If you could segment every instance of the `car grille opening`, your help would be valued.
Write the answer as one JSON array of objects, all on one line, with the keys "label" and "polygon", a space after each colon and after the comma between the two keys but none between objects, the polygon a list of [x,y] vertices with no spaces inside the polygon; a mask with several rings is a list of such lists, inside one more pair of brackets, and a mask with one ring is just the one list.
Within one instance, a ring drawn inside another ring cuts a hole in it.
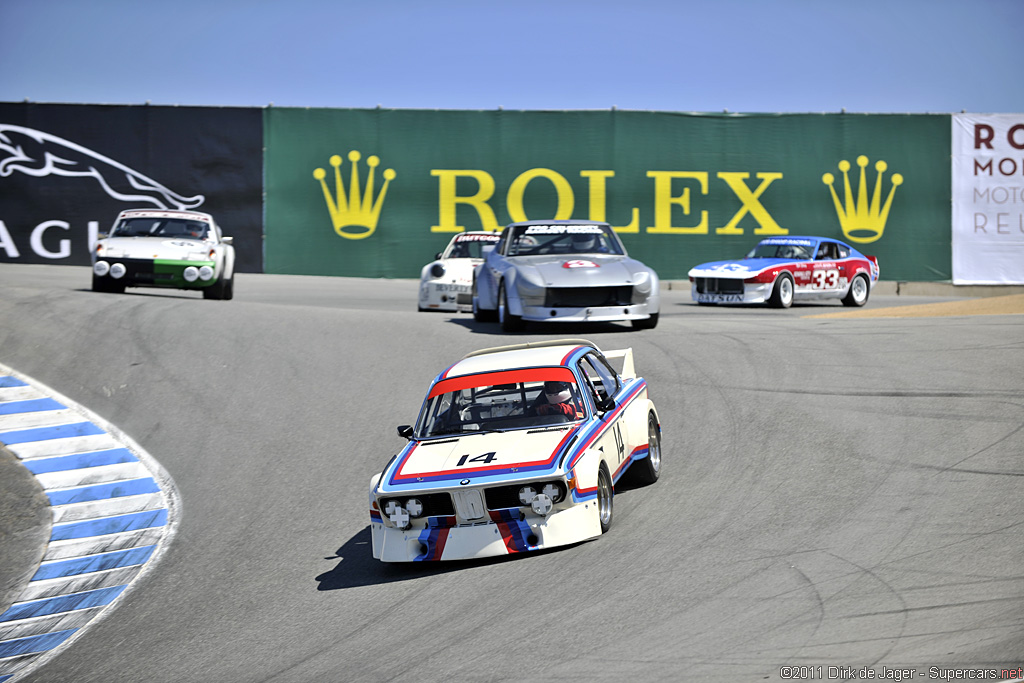
[{"label": "car grille opening", "polygon": [[380,509],[383,510],[386,506],[389,500],[396,500],[404,507],[408,498],[416,498],[422,503],[424,510],[422,517],[444,516],[455,515],[455,508],[450,494],[446,493],[432,493],[430,494],[419,494],[396,496],[389,496],[380,501]]},{"label": "car grille opening", "polygon": [[633,287],[628,285],[620,286],[592,287],[548,288],[545,292],[544,306],[550,308],[569,307],[627,306],[632,304]]},{"label": "car grille opening", "polygon": [[701,294],[709,293],[712,294],[743,294],[744,290],[744,285],[743,280],[735,278],[707,278],[697,277],[695,281],[697,292]]},{"label": "car grille opening", "polygon": [[516,484],[514,485],[496,487],[485,489],[485,504],[488,509],[493,510],[522,507],[522,504],[519,499],[519,491],[525,484]]}]

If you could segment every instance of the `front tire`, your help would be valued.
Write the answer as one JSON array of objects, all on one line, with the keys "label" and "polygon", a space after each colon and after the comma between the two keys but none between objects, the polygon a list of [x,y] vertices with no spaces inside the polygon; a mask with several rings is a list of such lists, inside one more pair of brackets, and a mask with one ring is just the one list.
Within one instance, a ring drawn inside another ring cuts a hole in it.
[{"label": "front tire", "polygon": [[842,300],[843,305],[847,306],[860,307],[866,303],[869,297],[870,289],[867,277],[862,274],[858,274],[854,279],[847,294]]},{"label": "front tire", "polygon": [[612,485],[610,476],[606,467],[602,464],[598,473],[597,496],[597,508],[602,534],[607,533],[611,527],[613,520],[613,507],[614,489]]},{"label": "front tire", "polygon": [[472,294],[472,308],[473,318],[475,322],[493,322],[497,321],[497,311],[485,309],[482,309],[479,304],[479,298],[477,286],[477,281],[474,274]]},{"label": "front tire", "polygon": [[503,331],[508,332],[515,332],[523,329],[524,325],[521,316],[517,316],[510,313],[509,309],[507,291],[503,280],[499,286],[499,302],[498,315]]},{"label": "front tire", "polygon": [[203,299],[224,300],[228,300],[233,298],[233,277],[228,279],[221,279],[212,285],[202,289]]},{"label": "front tire", "polygon": [[788,308],[792,305],[794,292],[794,286],[792,277],[787,273],[783,273],[776,280],[769,302],[772,307],[781,308]]},{"label": "front tire", "polygon": [[639,330],[653,329],[657,326],[659,318],[659,313],[652,313],[648,319],[635,320],[631,321],[632,327]]}]

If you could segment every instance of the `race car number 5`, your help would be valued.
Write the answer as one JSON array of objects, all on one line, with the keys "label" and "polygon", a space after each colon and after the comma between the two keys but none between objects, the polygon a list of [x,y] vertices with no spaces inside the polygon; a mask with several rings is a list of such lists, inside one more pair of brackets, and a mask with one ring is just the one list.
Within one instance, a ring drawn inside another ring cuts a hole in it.
[{"label": "race car number 5", "polygon": [[839,271],[836,269],[830,269],[826,270],[818,270],[813,273],[812,278],[812,289],[830,289],[834,288],[838,285],[839,277]]},{"label": "race car number 5", "polygon": [[470,454],[463,455],[458,461],[456,466],[462,466],[468,463],[479,463],[488,464],[496,459],[496,452],[490,452],[470,458]]}]

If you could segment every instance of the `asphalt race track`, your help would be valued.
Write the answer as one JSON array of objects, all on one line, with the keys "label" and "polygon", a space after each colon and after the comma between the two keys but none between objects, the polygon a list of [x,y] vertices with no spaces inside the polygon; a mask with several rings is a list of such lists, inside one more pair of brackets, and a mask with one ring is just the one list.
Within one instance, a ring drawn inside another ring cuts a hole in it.
[{"label": "asphalt race track", "polygon": [[[749,681],[828,677],[829,667],[915,668],[915,680],[929,679],[929,669],[1017,669],[1024,661],[1024,315],[846,319],[806,317],[844,310],[839,304],[798,305],[788,310],[696,306],[685,291],[664,291],[662,320],[654,331],[635,332],[625,325],[534,327],[511,338],[465,314],[416,313],[416,282],[239,274],[234,301],[206,301],[194,293],[130,290],[124,296],[89,292],[89,268],[0,265],[0,362],[61,392],[121,428],[163,465],[181,493],[180,527],[167,553],[115,611],[22,681],[43,682],[623,681]],[[403,444],[394,426],[413,421],[431,377],[471,350],[535,339],[582,336],[608,350],[629,346],[663,418],[664,473],[657,485],[617,491],[614,528],[597,542],[511,559],[424,566],[385,566],[370,557],[366,483]],[[875,296],[865,309],[939,302],[936,298]]]}]

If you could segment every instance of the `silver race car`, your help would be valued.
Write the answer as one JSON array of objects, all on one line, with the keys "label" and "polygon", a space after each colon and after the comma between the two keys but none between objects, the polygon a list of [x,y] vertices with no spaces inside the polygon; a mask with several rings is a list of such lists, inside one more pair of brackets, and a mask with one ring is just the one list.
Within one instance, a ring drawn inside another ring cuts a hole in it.
[{"label": "silver race car", "polygon": [[655,271],[639,261],[629,258],[622,243],[608,223],[576,220],[551,220],[514,223],[505,228],[498,242],[474,272],[472,302],[474,318],[478,321],[499,321],[504,331],[520,330],[526,321],[582,322],[630,321],[634,328],[651,329],[657,325],[659,314],[659,280]]}]

